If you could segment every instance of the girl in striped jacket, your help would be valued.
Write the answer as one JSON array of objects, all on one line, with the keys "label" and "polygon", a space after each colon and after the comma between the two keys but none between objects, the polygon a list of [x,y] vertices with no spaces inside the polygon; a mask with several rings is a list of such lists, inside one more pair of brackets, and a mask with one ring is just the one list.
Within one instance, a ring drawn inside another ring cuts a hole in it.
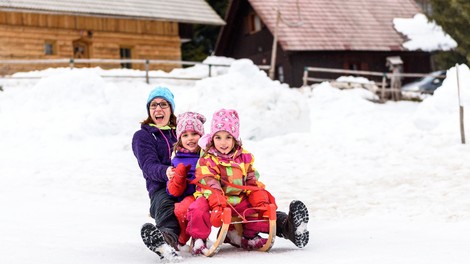
[{"label": "girl in striped jacket", "polygon": [[[259,211],[264,214],[269,204],[275,204],[275,199],[265,188],[264,184],[259,179],[259,174],[254,165],[254,156],[243,147],[239,138],[240,124],[237,111],[230,109],[222,109],[215,112],[211,124],[211,133],[203,136],[199,141],[199,145],[204,149],[204,153],[198,161],[196,169],[196,177],[203,188],[194,195],[207,197],[211,211],[210,220],[213,226],[218,227],[222,225],[222,217],[223,209],[228,206],[232,209],[232,215],[236,216],[240,212],[246,211],[246,216]],[[277,211],[276,216],[277,231],[276,235],[291,240],[297,247],[303,247],[308,243],[309,233],[307,229],[308,211],[305,205],[299,201],[292,201],[289,214]],[[259,233],[267,233],[269,229],[269,222],[246,222],[243,227],[242,237],[236,236],[236,230],[230,231],[227,235],[227,242],[249,250],[261,248],[266,243],[266,239],[261,237]]]}]

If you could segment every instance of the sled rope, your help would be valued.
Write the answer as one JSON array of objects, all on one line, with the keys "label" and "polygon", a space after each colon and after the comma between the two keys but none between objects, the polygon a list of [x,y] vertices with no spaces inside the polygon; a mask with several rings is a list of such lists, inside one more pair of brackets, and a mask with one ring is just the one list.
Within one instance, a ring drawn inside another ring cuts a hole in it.
[{"label": "sled rope", "polygon": [[[205,189],[210,190],[213,194],[218,195],[220,195],[217,193],[221,190],[217,190],[213,188],[206,185],[204,185],[199,182],[203,177],[198,177],[190,181],[188,180],[190,184],[193,184],[201,188],[201,189]],[[238,185],[234,184],[222,179],[219,180],[230,187],[241,189],[244,190],[248,190],[253,191],[260,190],[263,189],[256,186],[246,186]],[[249,222],[248,221],[244,215],[243,215],[239,212],[229,203],[227,203],[229,207],[231,207],[234,212],[240,217],[243,223]],[[248,209],[263,209],[265,208],[253,207],[251,208]]]}]

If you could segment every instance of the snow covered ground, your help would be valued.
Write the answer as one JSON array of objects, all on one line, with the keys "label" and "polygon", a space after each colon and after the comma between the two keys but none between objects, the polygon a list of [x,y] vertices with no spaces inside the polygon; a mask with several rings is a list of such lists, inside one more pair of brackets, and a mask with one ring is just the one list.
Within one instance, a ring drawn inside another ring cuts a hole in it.
[{"label": "snow covered ground", "polygon": [[[226,245],[214,258],[194,257],[183,251],[184,263],[285,263],[293,260],[299,263],[359,263],[363,264],[408,263],[418,264],[467,263],[470,258],[470,147],[460,143],[458,103],[454,68],[450,69],[442,87],[423,102],[392,102],[377,104],[368,101],[373,95],[362,89],[338,90],[325,83],[313,88],[293,89],[270,79],[248,60],[238,60],[223,74],[193,83],[180,81],[166,82],[175,95],[177,113],[191,110],[203,113],[210,120],[213,111],[221,107],[238,109],[242,123],[241,132],[244,146],[255,155],[255,163],[263,181],[275,196],[281,210],[286,211],[291,199],[303,200],[310,212],[310,244],[299,250],[289,241],[278,238],[269,253],[247,252]],[[145,84],[144,79],[120,80],[99,77],[108,71],[97,69],[64,69],[17,74],[44,77],[35,81],[17,80],[0,81],[4,90],[0,95],[0,263],[16,264],[37,263],[57,264],[156,263],[158,257],[143,245],[139,232],[142,224],[150,220],[147,215],[149,203],[143,178],[131,149],[131,138],[146,114],[145,104],[149,91],[160,83]],[[461,103],[465,108],[466,138],[470,142],[470,71],[465,64],[459,67]],[[195,77],[206,68],[202,65],[173,73]]]}]

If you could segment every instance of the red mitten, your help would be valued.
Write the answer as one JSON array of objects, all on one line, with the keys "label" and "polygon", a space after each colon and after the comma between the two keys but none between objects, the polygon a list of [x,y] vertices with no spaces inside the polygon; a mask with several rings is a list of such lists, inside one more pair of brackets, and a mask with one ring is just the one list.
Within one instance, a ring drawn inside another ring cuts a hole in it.
[{"label": "red mitten", "polygon": [[184,165],[183,163],[179,163],[176,167],[174,171],[175,173],[175,177],[180,177],[185,178],[190,170],[191,169],[191,165],[189,164],[185,166]]},{"label": "red mitten", "polygon": [[220,206],[224,208],[225,208],[227,204],[227,200],[225,196],[223,195],[221,191],[213,191],[212,194],[210,194],[208,198],[209,205],[212,211],[216,206]]},{"label": "red mitten", "polygon": [[264,207],[268,204],[270,203],[269,200],[268,192],[265,190],[255,190],[257,191],[253,191],[249,194],[248,199],[249,202],[252,207]]},{"label": "red mitten", "polygon": [[211,215],[210,219],[211,223],[214,227],[219,227],[222,225],[222,221],[223,209],[226,207],[227,203],[226,197],[220,192],[214,191],[208,198],[209,205],[211,209]]},{"label": "red mitten", "polygon": [[266,208],[266,210],[263,214],[263,216],[268,216],[268,206],[269,204],[273,204],[277,207],[274,197],[267,191],[263,189],[259,190],[253,191],[249,194],[248,199],[249,202],[252,207],[257,207]]},{"label": "red mitten", "polygon": [[224,208],[220,206],[216,206],[213,210],[212,208],[210,219],[211,224],[215,227],[219,227],[222,226],[223,209]]},{"label": "red mitten", "polygon": [[183,163],[179,163],[175,169],[174,171],[175,173],[174,177],[169,181],[167,187],[168,193],[172,195],[173,196],[177,197],[183,194],[184,190],[185,190],[187,185],[186,176],[189,171],[191,167],[191,165],[184,166]]}]

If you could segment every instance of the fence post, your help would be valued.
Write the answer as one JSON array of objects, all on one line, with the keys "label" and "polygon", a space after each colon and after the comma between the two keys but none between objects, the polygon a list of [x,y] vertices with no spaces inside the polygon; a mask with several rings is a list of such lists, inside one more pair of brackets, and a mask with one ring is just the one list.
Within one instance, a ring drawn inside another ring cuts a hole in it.
[{"label": "fence post", "polygon": [[308,77],[308,68],[306,67],[304,67],[303,82],[303,86],[307,86],[308,84],[308,79],[307,81]]},{"label": "fence post", "polygon": [[208,77],[211,77],[211,74],[212,64],[210,64],[208,65],[208,69],[209,73],[208,71]]},{"label": "fence post", "polygon": [[146,80],[146,83],[149,84],[149,60],[146,60],[145,63]]},{"label": "fence post", "polygon": [[70,69],[74,69],[74,60],[72,57],[69,61]]},{"label": "fence post", "polygon": [[465,137],[464,120],[464,109],[461,102],[460,90],[459,79],[459,72],[458,68],[459,68],[458,64],[456,64],[456,72],[457,82],[458,96],[459,108],[460,124],[460,128],[461,140],[462,144],[465,144]]},{"label": "fence post", "polygon": [[383,73],[382,81],[381,94],[381,100],[384,101],[385,101],[385,94],[386,78],[386,73]]}]

